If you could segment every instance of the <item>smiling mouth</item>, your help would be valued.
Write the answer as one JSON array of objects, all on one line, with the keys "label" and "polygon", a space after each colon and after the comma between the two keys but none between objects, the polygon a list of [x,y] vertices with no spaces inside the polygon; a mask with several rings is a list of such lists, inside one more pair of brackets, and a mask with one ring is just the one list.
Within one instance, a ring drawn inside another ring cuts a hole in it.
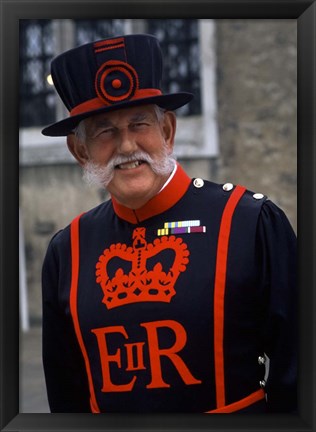
[{"label": "smiling mouth", "polygon": [[139,160],[135,160],[137,161],[128,162],[120,164],[115,166],[115,168],[122,170],[127,170],[136,168],[145,163],[145,161]]}]

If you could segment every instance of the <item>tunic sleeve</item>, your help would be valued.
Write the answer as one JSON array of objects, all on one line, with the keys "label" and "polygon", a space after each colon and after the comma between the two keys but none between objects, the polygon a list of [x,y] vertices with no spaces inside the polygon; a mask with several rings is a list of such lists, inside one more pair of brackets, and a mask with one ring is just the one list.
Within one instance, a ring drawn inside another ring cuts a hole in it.
[{"label": "tunic sleeve", "polygon": [[268,368],[269,372],[265,389],[267,393],[268,408],[270,412],[295,412],[297,402],[297,357],[298,343],[297,339],[298,329],[298,300],[296,246],[296,237],[288,220],[283,211],[270,201],[266,201],[262,208],[258,226],[258,238],[263,261],[262,272],[262,277],[264,297],[263,334],[264,350],[269,359]]},{"label": "tunic sleeve", "polygon": [[62,413],[71,412],[91,412],[89,404],[89,395],[87,379],[85,372],[84,364],[74,331],[71,319],[61,310],[60,301],[63,296],[64,287],[61,286],[60,279],[61,268],[59,255],[54,248],[54,239],[49,245],[43,265],[42,276],[43,340],[43,362],[48,398],[50,408],[52,412],[58,412]]}]

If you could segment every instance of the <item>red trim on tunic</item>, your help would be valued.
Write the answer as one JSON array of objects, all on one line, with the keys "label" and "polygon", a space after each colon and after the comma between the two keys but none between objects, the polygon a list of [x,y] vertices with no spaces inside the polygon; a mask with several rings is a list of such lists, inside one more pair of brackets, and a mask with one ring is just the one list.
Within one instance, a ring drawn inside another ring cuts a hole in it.
[{"label": "red trim on tunic", "polygon": [[226,281],[227,259],[231,226],[233,215],[236,207],[240,199],[247,189],[242,186],[237,185],[231,194],[228,200],[223,213],[221,221],[217,250],[215,277],[214,296],[214,352],[215,374],[216,398],[217,408],[225,407],[226,403],[225,396],[224,352],[223,342],[224,338],[224,308]]},{"label": "red trim on tunic", "polygon": [[79,215],[72,221],[71,226],[71,263],[72,273],[71,277],[70,300],[70,309],[73,321],[75,331],[79,344],[81,350],[84,358],[87,375],[89,384],[90,394],[90,401],[91,411],[94,413],[100,413],[100,411],[96,400],[88,355],[86,350],[81,332],[78,316],[77,303],[78,282],[79,276],[79,259],[80,255],[79,246],[79,222],[81,215]]},{"label": "red trim on tunic", "polygon": [[188,189],[191,182],[191,180],[179,164],[178,164],[176,172],[172,179],[163,190],[151,199],[143,206],[137,210],[133,210],[118,203],[112,195],[113,208],[116,214],[121,218],[133,224],[136,224],[166,211],[176,204],[181,199]]},{"label": "red trim on tunic", "polygon": [[209,411],[205,412],[208,413],[230,413],[238,411],[243,409],[265,398],[265,393],[263,389],[259,389],[259,390],[238,401],[228,405]]}]

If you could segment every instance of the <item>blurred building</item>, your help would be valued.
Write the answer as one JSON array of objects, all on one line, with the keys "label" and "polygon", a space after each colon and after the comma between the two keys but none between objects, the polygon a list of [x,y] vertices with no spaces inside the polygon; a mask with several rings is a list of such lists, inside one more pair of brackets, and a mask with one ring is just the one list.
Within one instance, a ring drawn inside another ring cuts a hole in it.
[{"label": "blurred building", "polygon": [[186,90],[196,94],[194,102],[178,111],[178,128],[176,138],[176,152],[178,159],[192,177],[200,177],[221,183],[229,182],[243,184],[253,191],[264,193],[287,213],[292,225],[296,230],[297,130],[296,118],[297,38],[296,20],[193,20],[189,19],[139,20],[20,20],[20,203],[26,275],[25,305],[31,325],[41,324],[41,266],[49,240],[56,231],[63,228],[78,214],[93,207],[106,198],[105,191],[89,188],[82,182],[81,171],[67,149],[64,138],[49,138],[41,135],[41,128],[67,115],[49,81],[50,61],[57,54],[80,44],[107,37],[130,33],[153,33],[161,40],[166,68],[163,84],[165,91]]}]

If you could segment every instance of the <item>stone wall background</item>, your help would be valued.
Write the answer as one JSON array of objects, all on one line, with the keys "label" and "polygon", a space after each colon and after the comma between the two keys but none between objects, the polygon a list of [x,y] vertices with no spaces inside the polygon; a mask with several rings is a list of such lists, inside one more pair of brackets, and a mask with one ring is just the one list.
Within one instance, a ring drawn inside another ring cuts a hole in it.
[{"label": "stone wall background", "polygon": [[[200,177],[221,183],[229,182],[242,184],[251,190],[264,193],[286,212],[295,230],[297,225],[296,207],[297,203],[296,172],[297,154],[296,93],[297,61],[296,40],[297,35],[296,20],[216,20],[217,85],[219,141],[220,151],[218,157],[210,159],[183,158],[180,161],[191,177]],[[20,202],[26,249],[26,260],[30,323],[39,323],[41,319],[41,267],[48,243],[53,234],[67,225],[76,215],[93,207],[106,198],[106,193],[86,187],[82,182],[80,168],[70,160],[55,164],[20,165]]]},{"label": "stone wall background", "polygon": [[285,210],[295,229],[297,225],[296,209],[297,205],[297,84],[297,30],[295,21],[263,20],[221,20],[217,22],[218,88],[218,120],[221,151],[219,177],[222,181],[228,180],[241,183],[254,191],[263,193]]}]

